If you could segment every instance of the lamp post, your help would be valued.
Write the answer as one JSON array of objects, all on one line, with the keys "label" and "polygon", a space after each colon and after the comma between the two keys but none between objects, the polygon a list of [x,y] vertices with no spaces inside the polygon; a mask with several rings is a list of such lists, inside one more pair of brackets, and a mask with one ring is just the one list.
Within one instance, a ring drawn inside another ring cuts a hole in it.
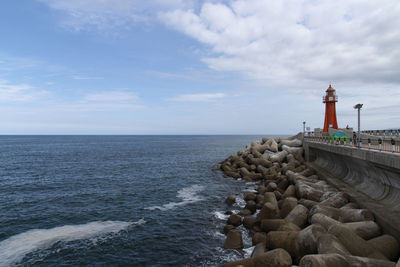
[{"label": "lamp post", "polygon": [[362,108],[363,104],[357,104],[354,106],[355,107],[353,108],[358,110],[358,128],[357,143],[357,147],[360,148],[360,109]]},{"label": "lamp post", "polygon": [[303,121],[303,136],[305,136],[305,129],[306,121]]}]

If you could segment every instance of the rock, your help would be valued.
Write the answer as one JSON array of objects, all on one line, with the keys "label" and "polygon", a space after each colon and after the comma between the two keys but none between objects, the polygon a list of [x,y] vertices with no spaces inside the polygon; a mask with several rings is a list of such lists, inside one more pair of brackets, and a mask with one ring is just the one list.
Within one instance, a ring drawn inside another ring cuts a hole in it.
[{"label": "rock", "polygon": [[261,204],[260,208],[261,208],[265,201],[264,194],[259,194],[256,196],[256,200],[255,201],[257,205],[260,204]]},{"label": "rock", "polygon": [[276,153],[270,154],[270,161],[274,163],[275,162],[279,162],[279,163],[283,161],[288,154],[288,152],[286,151],[280,151],[282,152],[278,152]]},{"label": "rock", "polygon": [[325,228],[318,224],[313,224],[300,231],[296,237],[296,240],[299,245],[299,247],[300,255],[313,254],[319,253],[318,252],[318,239],[321,235],[326,233],[326,232]]},{"label": "rock", "polygon": [[283,146],[284,145],[290,147],[301,147],[302,145],[302,140],[296,139],[292,139],[294,140],[281,140],[280,144]]},{"label": "rock", "polygon": [[282,267],[290,267],[292,264],[292,260],[288,252],[283,249],[279,248],[272,250],[264,253],[254,258],[254,266],[257,267],[267,266]]},{"label": "rock", "polygon": [[302,258],[299,265],[301,267],[350,267],[350,265],[347,261],[345,257],[339,254],[321,254],[317,255],[307,255]]},{"label": "rock", "polygon": [[290,197],[294,197],[296,196],[295,187],[294,185],[290,185],[290,187],[289,185],[282,196],[282,200],[284,198]]},{"label": "rock", "polygon": [[314,187],[310,186],[303,182],[299,181],[297,181],[295,187],[296,190],[296,194],[299,198],[303,198],[318,202],[322,196],[323,195],[323,191],[315,189]]},{"label": "rock", "polygon": [[314,170],[307,168],[305,170],[300,173],[299,174],[305,177],[308,177],[314,174],[315,174]]},{"label": "rock", "polygon": [[308,209],[304,206],[300,204],[298,204],[286,217],[285,219],[293,223],[301,228],[303,228],[305,225],[307,221],[308,213]]},{"label": "rock", "polygon": [[237,227],[238,226],[242,224],[242,219],[239,215],[233,214],[231,215],[230,215],[227,221],[227,224],[229,224]]},{"label": "rock", "polygon": [[277,209],[274,205],[270,203],[266,203],[262,208],[257,216],[257,220],[262,221],[260,220],[267,219],[275,219],[279,218],[279,209]]},{"label": "rock", "polygon": [[289,185],[289,181],[285,178],[283,179],[278,183],[277,187],[283,190],[287,190],[286,189]]},{"label": "rock", "polygon": [[324,214],[320,213],[315,213],[317,214],[312,215],[311,220],[310,220],[312,224],[318,224],[322,225],[327,231],[332,225],[342,224],[340,222],[329,217]]},{"label": "rock", "polygon": [[239,173],[232,171],[227,171],[223,173],[228,177],[231,177],[235,179],[237,179],[241,178],[241,175]]},{"label": "rock", "polygon": [[373,247],[375,249],[379,251],[387,258],[392,261],[397,261],[399,257],[399,244],[395,238],[389,235],[385,234],[385,235],[380,236],[367,241],[367,243]]},{"label": "rock", "polygon": [[236,202],[236,198],[234,196],[230,195],[226,198],[225,202],[227,205],[231,205]]},{"label": "rock", "polygon": [[283,151],[287,151],[288,153],[298,155],[302,155],[303,153],[303,148],[301,147],[290,147],[286,145],[282,145],[282,149]]},{"label": "rock", "polygon": [[340,209],[327,206],[317,205],[310,210],[310,214],[311,216],[317,213],[321,213],[325,215],[341,222],[352,222],[374,220],[374,218],[373,214],[369,211],[365,209]]},{"label": "rock", "polygon": [[288,222],[288,223],[281,226],[276,230],[279,231],[299,231],[302,229],[293,223],[292,222]]},{"label": "rock", "polygon": [[264,199],[266,203],[268,203],[272,204],[273,207],[279,211],[279,208],[275,193],[271,192],[266,192],[264,195]]},{"label": "rock", "polygon": [[274,140],[276,139],[271,139],[270,147],[270,151],[274,152],[278,152],[278,145],[276,141]]},{"label": "rock", "polygon": [[277,187],[276,183],[272,182],[271,182],[267,185],[266,190],[268,192],[272,192],[276,190],[277,188]]},{"label": "rock", "polygon": [[265,243],[258,243],[254,248],[251,255],[251,258],[254,258],[258,256],[264,254],[262,253],[266,252],[266,248]]},{"label": "rock", "polygon": [[228,165],[226,164],[228,163],[224,163],[222,164],[221,164],[220,168],[221,168],[223,172],[231,172],[232,170],[230,166]]},{"label": "rock", "polygon": [[[294,169],[294,172],[300,173],[301,172],[306,168],[304,165],[300,165],[302,166],[298,166],[298,167]],[[299,157],[301,157],[300,155]]]},{"label": "rock", "polygon": [[373,246],[363,239],[356,234],[356,233],[342,225],[333,225],[328,229],[328,233],[335,235],[339,241],[351,254],[355,256],[368,257],[380,259],[387,259],[383,254],[376,250]]},{"label": "rock", "polygon": [[225,224],[223,231],[225,235],[227,235],[229,231],[234,229],[236,228],[232,225],[228,225],[230,224],[226,225]]},{"label": "rock", "polygon": [[276,231],[282,226],[288,223],[288,221],[284,219],[265,219],[261,221],[261,229],[267,233],[271,231]]},{"label": "rock", "polygon": [[319,202],[314,201],[306,199],[303,199],[303,198],[299,200],[298,203],[299,204],[301,204],[308,208],[309,210],[314,207],[314,206],[319,204]]},{"label": "rock", "polygon": [[293,258],[297,258],[299,255],[299,246],[296,240],[296,237],[298,233],[297,231],[271,231],[267,234],[266,239],[266,246],[267,248],[273,250],[271,249],[281,248],[285,249]]},{"label": "rock", "polygon": [[245,217],[245,216],[249,216],[253,214],[253,212],[248,209],[243,209],[240,213],[241,215]]},{"label": "rock", "polygon": [[254,267],[254,259],[252,258],[247,258],[249,259],[245,259],[232,262],[224,264],[223,267],[237,267],[241,266],[248,267]]},{"label": "rock", "polygon": [[[308,177],[304,177],[304,176],[297,173],[293,172],[289,170],[285,173],[289,180],[291,184],[296,184],[298,181],[307,182],[305,181],[315,183],[319,181],[319,180],[312,176]],[[318,178],[317,176],[316,178]]]},{"label": "rock", "polygon": [[285,249],[278,248],[264,253],[254,258],[254,266],[257,267],[269,266],[280,267],[290,267],[292,264],[292,259],[287,251],[283,250]]},{"label": "rock", "polygon": [[225,249],[242,249],[243,247],[242,233],[238,230],[230,230],[228,233],[224,246]]},{"label": "rock", "polygon": [[324,205],[333,207],[338,208],[342,207],[343,206],[348,203],[348,195],[342,192],[336,192],[336,193],[328,198],[322,201],[321,201],[320,205]]},{"label": "rock", "polygon": [[246,209],[250,210],[252,214],[253,213],[256,211],[256,202],[252,200],[249,200],[246,205],[245,208]]},{"label": "rock", "polygon": [[244,192],[244,199],[246,202],[252,200],[254,201],[256,198],[256,194],[252,192]]},{"label": "rock", "polygon": [[256,218],[251,216],[246,216],[245,218],[244,216],[243,223],[244,227],[248,229],[251,229],[256,221]]},{"label": "rock", "polygon": [[274,193],[277,200],[281,199],[282,198],[282,194],[278,191],[276,190],[272,193]]},{"label": "rock", "polygon": [[377,237],[381,234],[381,230],[378,224],[377,224],[373,221],[363,221],[361,222],[357,222],[345,223],[344,225],[348,228],[352,230],[358,235],[364,239],[367,240]]},{"label": "rock", "polygon": [[346,204],[342,207],[340,208],[342,209],[359,209],[359,207],[356,203],[352,202]]},{"label": "rock", "polygon": [[362,257],[352,256],[345,256],[346,259],[350,266],[361,266],[388,267],[395,267],[396,263],[391,261],[374,259]]},{"label": "rock", "polygon": [[330,254],[334,253],[342,255],[351,255],[351,254],[340,242],[334,235],[328,234],[323,234],[318,237],[317,244],[317,249],[319,254]]},{"label": "rock", "polygon": [[297,199],[293,197],[288,197],[283,200],[282,205],[280,209],[280,216],[281,218],[285,218],[290,212],[292,210],[297,206]]},{"label": "rock", "polygon": [[261,185],[260,184],[257,188],[258,193],[259,195],[263,195],[266,191],[266,190],[265,186]]},{"label": "rock", "polygon": [[266,233],[264,232],[257,232],[253,235],[252,240],[252,242],[253,246],[258,244],[260,243],[264,243],[265,245],[266,241]]}]

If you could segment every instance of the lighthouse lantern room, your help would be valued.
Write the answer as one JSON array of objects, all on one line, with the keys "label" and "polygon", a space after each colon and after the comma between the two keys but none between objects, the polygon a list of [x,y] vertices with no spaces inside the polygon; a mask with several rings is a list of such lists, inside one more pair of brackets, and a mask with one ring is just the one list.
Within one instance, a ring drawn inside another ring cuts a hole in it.
[{"label": "lighthouse lantern room", "polygon": [[333,89],[331,85],[328,86],[330,87],[326,90],[326,94],[327,95],[323,96],[323,103],[325,103],[325,120],[324,125],[323,132],[328,132],[328,129],[331,128],[338,129],[336,114],[336,112],[335,103],[338,102],[338,97],[336,96],[336,92],[334,88]]}]

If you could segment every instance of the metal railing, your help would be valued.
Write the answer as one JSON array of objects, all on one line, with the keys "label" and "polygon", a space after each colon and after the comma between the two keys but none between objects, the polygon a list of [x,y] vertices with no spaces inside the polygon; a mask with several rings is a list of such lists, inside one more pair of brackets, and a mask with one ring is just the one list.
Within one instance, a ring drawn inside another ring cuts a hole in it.
[{"label": "metal railing", "polygon": [[385,130],[369,130],[361,131],[362,134],[366,134],[376,136],[391,136],[400,137],[400,129],[387,129]]},{"label": "metal railing", "polygon": [[[360,138],[360,148],[373,150],[378,151],[382,151],[396,153],[400,153],[400,139],[395,137],[386,137],[378,136],[380,137],[364,138]],[[357,148],[357,140],[352,138],[346,138],[348,139],[341,138],[333,139],[328,136],[319,136],[309,135],[305,134],[304,139],[310,142],[315,142],[328,144],[333,145],[338,145]]]}]

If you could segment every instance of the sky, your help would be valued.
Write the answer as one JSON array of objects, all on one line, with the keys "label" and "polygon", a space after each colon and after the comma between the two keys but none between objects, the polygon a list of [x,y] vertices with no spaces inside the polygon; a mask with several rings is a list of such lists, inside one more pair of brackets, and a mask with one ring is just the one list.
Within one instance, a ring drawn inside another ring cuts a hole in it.
[{"label": "sky", "polygon": [[294,134],[302,130],[304,120],[310,129],[323,127],[325,109],[322,98],[330,83],[336,90],[339,101],[336,106],[339,127],[357,127],[357,113],[352,107],[358,103],[364,104],[361,113],[361,130],[400,128],[400,0],[367,1],[363,0],[208,0],[18,0],[2,0],[0,5],[0,134]]}]

